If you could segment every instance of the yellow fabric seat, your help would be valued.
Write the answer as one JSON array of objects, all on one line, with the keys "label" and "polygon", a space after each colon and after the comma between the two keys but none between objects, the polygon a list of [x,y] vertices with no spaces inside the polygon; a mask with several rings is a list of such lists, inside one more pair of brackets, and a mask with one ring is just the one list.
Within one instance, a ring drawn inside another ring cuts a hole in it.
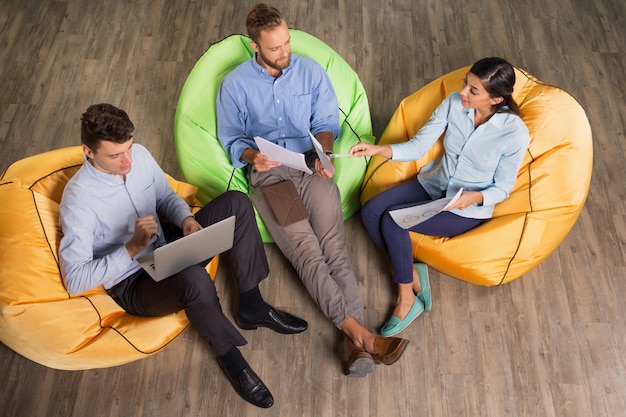
[{"label": "yellow fabric seat", "polygon": [[[584,111],[574,98],[559,88],[544,84],[524,71],[516,68],[516,80],[513,97],[520,107],[523,119],[530,132],[531,142],[510,197],[496,206],[493,217],[476,229],[452,238],[431,237],[411,232],[414,258],[450,276],[479,285],[499,285],[520,277],[552,253],[572,228],[582,209],[589,189],[592,169],[592,142],[590,126]],[[449,93],[461,90],[463,81],[469,66],[442,76],[403,100],[393,115],[378,143],[383,144],[397,143],[409,140],[428,120],[435,109]],[[442,154],[442,142],[441,138],[420,161],[402,163],[389,161],[379,157],[372,157],[365,176],[361,196],[362,204],[373,196],[403,181],[414,180],[422,167]]]},{"label": "yellow fabric seat", "polygon": [[[65,184],[83,163],[83,153],[80,145],[52,151],[26,158],[11,165],[0,178],[0,296],[0,341],[24,357],[51,368],[70,370],[109,367],[146,357],[159,351],[182,332],[189,324],[185,312],[180,312],[162,317],[148,318],[133,316],[121,309],[102,287],[97,288],[73,297],[66,291],[61,278],[58,259],[58,245],[61,238],[58,209]],[[195,197],[196,188],[168,177],[171,187],[197,211],[201,205]],[[216,256],[206,268],[213,278],[219,262]]]}]

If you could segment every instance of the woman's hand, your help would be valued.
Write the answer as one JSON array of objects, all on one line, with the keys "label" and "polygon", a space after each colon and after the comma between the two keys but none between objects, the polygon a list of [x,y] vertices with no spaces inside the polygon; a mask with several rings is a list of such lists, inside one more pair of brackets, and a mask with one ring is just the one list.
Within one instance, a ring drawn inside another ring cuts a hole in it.
[{"label": "woman's hand", "polygon": [[391,147],[388,145],[378,145],[361,142],[349,148],[348,153],[358,157],[367,156],[379,155],[384,157],[388,159],[392,159],[393,153]]},{"label": "woman's hand", "polygon": [[458,209],[463,210],[471,205],[476,204],[483,204],[483,196],[481,192],[473,191],[463,191],[455,203],[448,207],[447,210]]}]

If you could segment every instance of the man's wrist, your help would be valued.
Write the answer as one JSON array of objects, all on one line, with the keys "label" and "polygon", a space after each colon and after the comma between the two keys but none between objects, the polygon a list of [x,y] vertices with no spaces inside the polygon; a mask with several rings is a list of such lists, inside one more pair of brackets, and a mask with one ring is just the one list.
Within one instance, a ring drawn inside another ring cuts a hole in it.
[{"label": "man's wrist", "polygon": [[126,250],[131,259],[135,259],[135,257],[144,249],[132,242],[132,240],[128,242],[125,245]]},{"label": "man's wrist", "polygon": [[255,164],[255,160],[256,156],[260,153],[259,151],[253,148],[246,148],[242,153],[240,159],[243,163],[253,165]]}]

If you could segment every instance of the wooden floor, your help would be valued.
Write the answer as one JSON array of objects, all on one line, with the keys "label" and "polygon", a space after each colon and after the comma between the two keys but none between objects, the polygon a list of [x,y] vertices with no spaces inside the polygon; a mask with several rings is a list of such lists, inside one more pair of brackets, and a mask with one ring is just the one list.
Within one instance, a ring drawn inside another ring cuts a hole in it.
[{"label": "wooden floor", "polygon": [[[29,361],[0,344],[0,416],[48,417],[123,416],[280,416],[563,417],[613,417],[626,415],[626,183],[624,130],[626,122],[626,3],[622,0],[495,1],[423,0],[277,0],[272,3],[285,13],[289,26],[311,33],[337,50],[357,70],[368,94],[375,134],[378,138],[400,100],[436,77],[490,55],[500,55],[544,81],[569,91],[586,109],[594,135],[594,173],[587,205],[571,233],[547,260],[520,279],[500,287],[477,287],[431,270],[434,308],[402,334],[412,341],[400,362],[363,379],[348,379],[341,372],[342,338],[317,309],[276,247],[266,245],[272,273],[261,289],[272,304],[299,314],[310,322],[310,330],[297,336],[282,336],[265,329],[243,332],[250,342],[242,351],[273,392],[277,403],[269,410],[259,410],[238,398],[219,369],[211,351],[191,328],[160,354],[116,368],[69,372],[50,369]],[[180,179],[173,142],[173,118],[179,92],[194,63],[212,42],[245,30],[244,17],[256,0],[139,0],[0,0],[0,172],[17,159],[55,148],[79,144],[79,116],[90,103],[111,102],[127,110],[137,126],[135,139],[149,147],[166,171]],[[356,217],[347,221],[347,239],[364,299],[369,328],[377,329],[384,321],[395,298],[384,258],[373,246]],[[218,282],[224,306],[229,315],[234,293],[226,278],[229,269],[220,265]]]}]

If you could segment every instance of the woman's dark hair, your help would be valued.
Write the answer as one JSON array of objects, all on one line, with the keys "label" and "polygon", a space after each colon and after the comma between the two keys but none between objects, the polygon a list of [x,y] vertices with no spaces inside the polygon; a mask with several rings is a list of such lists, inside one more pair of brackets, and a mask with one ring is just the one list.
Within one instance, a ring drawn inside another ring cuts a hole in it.
[{"label": "woman's dark hair", "polygon": [[474,64],[469,71],[480,79],[485,89],[492,98],[503,97],[504,101],[494,105],[496,112],[501,111],[508,111],[502,108],[507,105],[509,111],[518,115],[521,114],[518,106],[512,97],[513,89],[515,82],[515,73],[512,65],[502,58],[494,57],[490,57],[481,59]]},{"label": "woman's dark hair", "polygon": [[261,31],[265,30],[269,30],[279,26],[284,19],[282,13],[277,9],[261,3],[256,5],[249,13],[246,20],[246,26],[248,34],[252,41],[258,44],[258,41]]},{"label": "woman's dark hair", "polygon": [[110,104],[103,103],[99,104],[91,105],[81,117],[81,142],[94,151],[99,148],[101,139],[117,143],[124,143],[132,138],[132,134],[134,126],[126,112]]}]

